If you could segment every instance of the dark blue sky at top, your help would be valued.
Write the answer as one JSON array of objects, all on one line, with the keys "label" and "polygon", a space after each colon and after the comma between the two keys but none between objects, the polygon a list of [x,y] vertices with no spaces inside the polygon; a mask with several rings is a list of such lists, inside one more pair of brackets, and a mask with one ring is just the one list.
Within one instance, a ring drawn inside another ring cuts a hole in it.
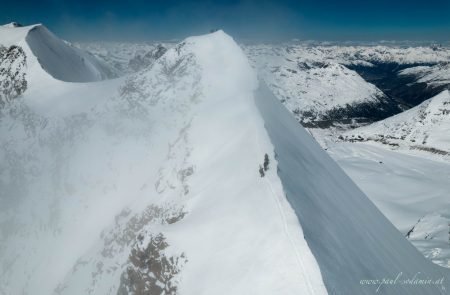
[{"label": "dark blue sky at top", "polygon": [[76,0],[62,1],[52,0],[36,1],[24,0],[20,1],[0,0],[0,23],[15,21],[25,24],[42,23],[62,38],[70,40],[144,40],[182,38],[186,36],[205,33],[214,28],[221,28],[238,39],[271,40],[285,40],[290,38],[339,41],[350,40],[429,40],[446,41],[450,40],[450,0],[320,0],[282,0],[278,1],[256,0],[183,1],[179,0],[128,1],[106,0]]}]

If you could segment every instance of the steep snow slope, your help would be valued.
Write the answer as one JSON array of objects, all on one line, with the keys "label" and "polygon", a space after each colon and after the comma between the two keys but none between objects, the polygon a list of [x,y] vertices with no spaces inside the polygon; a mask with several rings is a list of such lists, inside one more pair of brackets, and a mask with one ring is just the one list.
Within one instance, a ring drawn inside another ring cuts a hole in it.
[{"label": "steep snow slope", "polygon": [[[30,71],[36,71],[35,75],[37,80],[43,74],[41,68],[43,69],[54,78],[60,80],[68,82],[87,82],[103,80],[114,76],[114,73],[104,64],[100,62],[93,56],[59,39],[46,28],[42,25],[35,25],[24,27],[16,27],[7,25],[5,26],[0,26],[0,44],[5,46],[18,45],[22,47],[27,52],[28,60],[30,64]],[[33,66],[38,63],[40,67]]]},{"label": "steep snow slope", "polygon": [[393,117],[362,127],[344,133],[342,139],[352,141],[372,141],[381,143],[389,147],[397,149],[408,149],[429,152],[448,159],[450,151],[450,94],[449,90],[445,90],[438,95],[430,99],[415,107]]},{"label": "steep snow slope", "polygon": [[256,101],[261,111],[268,132],[275,149],[275,156],[278,162],[278,173],[289,201],[296,213],[302,226],[304,234],[309,246],[318,262],[329,294],[425,294],[446,294],[446,290],[442,289],[443,285],[420,286],[399,283],[386,285],[380,282],[372,284],[360,280],[394,279],[401,273],[401,280],[416,276],[424,278],[440,279],[449,273],[426,260],[392,225],[312,138],[277,101],[277,100],[264,85],[256,95]]},{"label": "steep snow slope", "polygon": [[[58,83],[49,93],[29,92],[3,110],[0,127],[0,161],[6,164],[0,168],[0,294],[124,294],[149,292],[159,294],[326,294],[319,268],[303,237],[302,229],[286,199],[278,176],[271,143],[264,128],[264,123],[254,103],[253,92],[257,85],[255,75],[243,53],[230,37],[219,31],[211,35],[189,38],[166,53],[149,68],[125,79],[96,83],[70,85]],[[263,178],[258,171],[266,153],[271,163]]]},{"label": "steep snow slope", "polygon": [[376,106],[377,109],[383,109],[382,103],[385,98],[384,94],[372,84],[366,82],[355,72],[333,61],[329,61],[322,57],[309,54],[304,55],[302,50],[296,47],[249,46],[245,48],[247,54],[273,92],[303,124],[313,121],[335,120],[370,116],[376,111],[370,109]]}]

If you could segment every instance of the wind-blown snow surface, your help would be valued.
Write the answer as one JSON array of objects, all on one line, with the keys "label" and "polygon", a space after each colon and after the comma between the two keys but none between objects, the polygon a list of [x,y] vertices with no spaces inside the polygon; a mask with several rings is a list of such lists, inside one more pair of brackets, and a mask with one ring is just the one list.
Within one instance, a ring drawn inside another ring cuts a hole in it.
[{"label": "wind-blown snow surface", "polygon": [[432,213],[446,214],[450,213],[450,202],[448,196],[450,189],[450,165],[446,162],[438,161],[428,158],[410,155],[401,152],[389,150],[380,146],[368,143],[339,143],[329,149],[329,153],[399,230],[405,235],[420,218]]},{"label": "wind-blown snow surface", "polygon": [[40,68],[44,69],[51,76],[56,79],[68,82],[87,82],[103,80],[114,76],[114,73],[104,64],[99,61],[93,56],[59,39],[54,35],[43,25],[35,25],[24,27],[18,27],[7,25],[0,27],[0,44],[5,46],[18,45],[22,47],[27,54],[29,66],[34,72],[39,73],[35,79],[39,79],[40,72]]},{"label": "wind-blown snow surface", "polygon": [[[326,294],[319,268],[303,237],[302,228],[286,199],[278,176],[271,143],[264,128],[264,123],[254,103],[253,92],[257,85],[255,75],[243,53],[230,37],[220,31],[206,36],[189,38],[169,51],[148,69],[122,80],[76,85],[54,81],[58,85],[41,98],[43,90],[30,92],[3,110],[0,119],[0,162],[5,163],[0,170],[1,201],[0,228],[0,294],[123,294],[144,292],[182,294]],[[258,170],[267,152],[271,161],[265,178],[260,177]]]},{"label": "wind-blown snow surface", "polygon": [[402,152],[389,150],[380,146],[368,143],[349,143],[345,142],[336,144],[328,149],[329,153],[396,227],[428,258],[434,262],[443,266],[450,267],[450,246],[448,242],[448,224],[450,220],[450,202],[448,194],[450,190],[450,163],[438,161],[420,156],[409,155]]}]

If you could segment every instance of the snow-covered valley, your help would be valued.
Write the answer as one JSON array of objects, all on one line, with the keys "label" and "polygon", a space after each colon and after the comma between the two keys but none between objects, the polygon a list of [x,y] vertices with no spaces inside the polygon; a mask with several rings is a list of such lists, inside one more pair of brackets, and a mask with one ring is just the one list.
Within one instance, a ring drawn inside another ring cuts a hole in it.
[{"label": "snow-covered valley", "polygon": [[[429,259],[445,267],[449,267],[450,257],[449,253],[450,247],[448,240],[448,228],[450,203],[449,199],[450,183],[450,166],[447,162],[427,157],[423,154],[412,154],[402,151],[392,151],[382,146],[369,143],[340,143],[328,148],[329,153],[395,226],[417,246]],[[421,220],[429,218],[436,219],[436,223],[431,228],[417,227]],[[432,234],[435,230],[440,232],[439,237]],[[441,253],[436,255],[430,253]]]},{"label": "snow-covered valley", "polygon": [[[174,42],[157,42],[149,44],[70,44],[57,38],[43,26],[20,27],[9,25],[0,27],[0,44],[5,47],[20,46],[26,55],[26,68],[6,60],[0,66],[23,74],[27,81],[26,91],[0,105],[0,294],[377,294],[447,294],[448,282],[428,284],[390,284],[375,281],[398,276],[436,281],[448,277],[450,271],[429,261],[448,267],[450,259],[447,225],[450,219],[449,192],[450,163],[447,156],[429,150],[450,151],[448,136],[448,91],[405,112],[376,86],[363,79],[350,65],[395,59],[407,63],[441,63],[450,57],[449,51],[376,49],[312,47],[240,46],[223,31]],[[400,149],[368,138],[389,133]],[[411,140],[421,141],[426,137],[425,149],[412,149]],[[305,130],[298,121],[311,127],[328,127]],[[360,128],[349,129],[381,119],[385,119]],[[358,136],[367,140],[348,140]]]}]

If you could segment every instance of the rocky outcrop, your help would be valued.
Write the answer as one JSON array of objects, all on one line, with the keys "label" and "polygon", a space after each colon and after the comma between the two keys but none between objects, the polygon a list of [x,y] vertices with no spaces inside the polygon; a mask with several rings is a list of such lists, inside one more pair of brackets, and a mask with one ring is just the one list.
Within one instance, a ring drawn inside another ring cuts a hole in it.
[{"label": "rocky outcrop", "polygon": [[27,58],[23,49],[19,46],[14,45],[7,48],[0,45],[0,106],[2,106],[26,91],[27,87],[26,73],[25,71],[27,64]]}]

